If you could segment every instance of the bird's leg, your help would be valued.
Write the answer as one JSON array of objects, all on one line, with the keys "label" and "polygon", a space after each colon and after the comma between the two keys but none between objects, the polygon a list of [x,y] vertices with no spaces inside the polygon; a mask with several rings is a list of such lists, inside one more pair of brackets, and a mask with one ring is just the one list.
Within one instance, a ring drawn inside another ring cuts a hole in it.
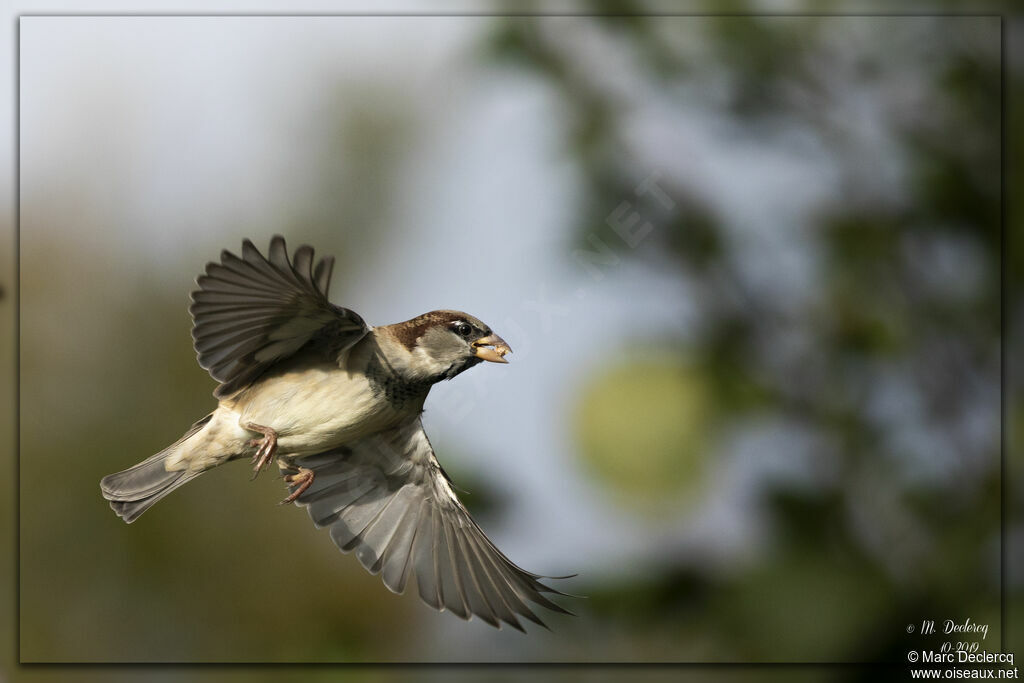
[{"label": "bird's leg", "polygon": [[290,486],[297,484],[299,485],[283,500],[278,505],[282,505],[293,502],[312,485],[315,475],[313,470],[300,466],[296,466],[297,472],[284,475],[284,482]]},{"label": "bird's leg", "polygon": [[274,456],[277,448],[277,433],[272,428],[249,422],[244,425],[245,429],[262,434],[263,438],[250,440],[248,445],[258,447],[256,452],[251,459],[254,466],[254,473],[253,478],[254,480],[261,470],[268,465]]}]

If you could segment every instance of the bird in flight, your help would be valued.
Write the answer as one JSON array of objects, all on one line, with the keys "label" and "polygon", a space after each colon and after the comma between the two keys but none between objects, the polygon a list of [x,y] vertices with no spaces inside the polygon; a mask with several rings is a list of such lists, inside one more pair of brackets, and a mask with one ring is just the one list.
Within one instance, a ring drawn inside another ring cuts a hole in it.
[{"label": "bird in flight", "polygon": [[424,431],[420,415],[431,387],[484,361],[504,363],[510,346],[479,319],[459,311],[437,310],[400,323],[372,328],[357,313],[330,303],[327,296],[334,259],[328,256],[314,263],[314,249],[304,244],[289,258],[283,237],[273,236],[266,258],[246,239],[240,257],[226,250],[199,277],[191,298],[192,334],[199,364],[220,383],[213,395],[220,401],[214,411],[191,426],[178,441],[133,467],[101,479],[101,492],[117,515],[130,523],[173,490],[214,467],[235,459],[250,458],[255,476],[275,460],[290,491],[282,502],[306,507],[317,528],[328,527],[332,540],[344,552],[352,551],[366,569],[381,576],[388,589],[400,594],[413,579],[421,598],[435,610],[447,610],[467,620],[474,616],[500,629],[502,622],[522,631],[521,617],[543,626],[529,602],[560,613],[571,614],[543,594],[568,595],[541,583],[546,577],[522,570],[496,548],[461,504]]}]

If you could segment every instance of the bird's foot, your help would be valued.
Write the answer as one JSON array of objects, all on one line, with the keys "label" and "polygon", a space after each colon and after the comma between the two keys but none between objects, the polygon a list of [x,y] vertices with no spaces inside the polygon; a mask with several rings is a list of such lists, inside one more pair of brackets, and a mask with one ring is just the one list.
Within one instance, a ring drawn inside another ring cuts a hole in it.
[{"label": "bird's foot", "polygon": [[276,453],[277,447],[277,433],[271,428],[260,425],[251,422],[244,425],[246,429],[255,432],[260,433],[264,436],[259,439],[253,439],[249,441],[249,445],[258,448],[251,460],[254,466],[254,473],[252,479],[256,478],[262,469],[268,466]]},{"label": "bird's foot", "polygon": [[304,467],[298,466],[297,472],[284,475],[283,479],[288,486],[298,485],[284,500],[280,501],[279,506],[293,502],[312,485],[315,476],[314,471]]}]

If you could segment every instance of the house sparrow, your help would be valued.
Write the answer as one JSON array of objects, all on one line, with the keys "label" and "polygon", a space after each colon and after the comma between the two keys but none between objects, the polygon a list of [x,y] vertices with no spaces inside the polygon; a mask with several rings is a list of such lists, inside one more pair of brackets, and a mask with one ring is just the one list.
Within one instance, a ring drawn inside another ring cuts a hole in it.
[{"label": "house sparrow", "polygon": [[544,626],[527,601],[564,614],[569,612],[546,598],[543,593],[566,595],[539,582],[545,577],[526,572],[507,559],[484,534],[455,495],[450,480],[438,462],[420,421],[429,388],[484,361],[504,363],[510,346],[481,321],[460,311],[437,310],[401,323],[371,328],[353,311],[333,305],[326,299],[334,258],[323,258],[314,266],[314,249],[302,245],[289,261],[283,237],[274,236],[266,259],[249,240],[244,240],[241,257],[223,250],[220,263],[209,263],[192,296],[193,338],[199,364],[221,383],[214,393],[219,407],[191,427],[180,440],[130,469],[102,478],[101,491],[115,512],[129,524],[170,492],[215,466],[249,456],[255,475],[276,459],[290,491],[282,502],[306,507],[316,527],[328,527],[334,543],[344,552],[354,551],[361,564],[399,594],[413,576],[422,599],[437,610],[447,609],[464,619],[476,616],[498,629],[503,622],[523,631],[517,615]]}]

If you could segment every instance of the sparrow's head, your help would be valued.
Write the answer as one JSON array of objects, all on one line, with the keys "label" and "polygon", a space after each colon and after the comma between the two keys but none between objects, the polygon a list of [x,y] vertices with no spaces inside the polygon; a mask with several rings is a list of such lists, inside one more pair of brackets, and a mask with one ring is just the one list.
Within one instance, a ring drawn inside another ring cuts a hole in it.
[{"label": "sparrow's head", "polygon": [[451,378],[482,361],[507,363],[503,356],[512,351],[507,343],[480,320],[463,312],[447,310],[430,312],[405,322],[387,327],[410,355],[405,362],[395,363],[396,369],[405,374],[408,379],[418,381],[427,380],[438,381]]}]

